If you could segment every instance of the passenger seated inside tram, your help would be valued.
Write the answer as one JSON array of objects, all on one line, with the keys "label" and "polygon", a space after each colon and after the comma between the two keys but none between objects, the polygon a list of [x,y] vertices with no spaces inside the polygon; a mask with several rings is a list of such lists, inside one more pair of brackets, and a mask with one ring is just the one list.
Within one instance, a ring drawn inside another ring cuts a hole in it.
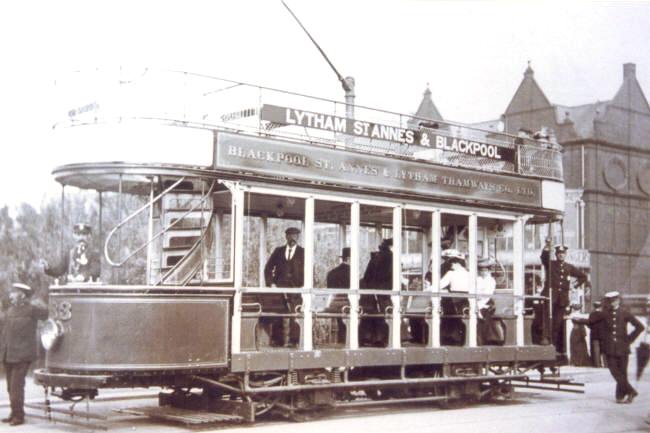
[{"label": "passenger seated inside tram", "polygon": [[41,259],[40,262],[44,272],[48,275],[59,279],[60,284],[75,282],[87,282],[98,281],[100,276],[100,259],[90,247],[91,232],[92,230],[90,225],[83,223],[78,223],[73,226],[73,235],[76,244],[66,254],[61,257],[52,265],[46,259]]},{"label": "passenger seated inside tram", "polygon": [[[379,290],[392,290],[393,266],[393,255],[392,251],[393,239],[389,238],[382,241],[378,251],[371,254],[371,258],[365,270],[363,278],[360,283],[360,287],[364,289]],[[383,317],[363,317],[359,327],[359,339],[362,346],[384,347],[388,339],[388,328]],[[360,301],[360,305],[364,312],[368,314],[383,315],[387,306],[391,305],[390,296],[362,295]]]},{"label": "passenger seated inside tram", "polygon": [[[329,289],[350,289],[350,255],[351,251],[349,247],[343,247],[341,257],[340,255],[341,262],[338,266],[330,270],[327,274],[326,282]],[[342,318],[336,318],[332,320],[332,334],[336,336],[336,343],[346,342],[346,328]]]},{"label": "passenger seated inside tram", "polygon": [[[467,297],[451,298],[442,297],[441,303],[443,318],[442,317],[441,343],[444,345],[464,345],[466,330],[462,318],[467,315],[469,304]],[[457,250],[445,250],[441,255],[445,258],[446,264],[450,269],[444,274],[440,281],[440,290],[443,292],[468,294],[471,284],[470,273],[465,267],[465,256]]]},{"label": "passenger seated inside tram", "polygon": [[505,333],[506,329],[505,324],[501,319],[493,317],[496,311],[494,299],[489,296],[494,295],[496,288],[496,281],[493,277],[490,271],[491,263],[489,258],[483,258],[478,260],[477,291],[478,298],[477,303],[478,315],[479,319],[478,324],[478,345],[503,345],[505,342]]}]

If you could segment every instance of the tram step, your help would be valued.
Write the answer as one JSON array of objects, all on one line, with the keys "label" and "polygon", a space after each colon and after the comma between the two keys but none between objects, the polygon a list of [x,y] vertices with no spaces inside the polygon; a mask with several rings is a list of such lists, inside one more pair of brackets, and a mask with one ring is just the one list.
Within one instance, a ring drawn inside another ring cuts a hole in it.
[{"label": "tram step", "polygon": [[120,409],[115,409],[115,412],[140,416],[146,416],[151,418],[177,422],[188,425],[195,425],[222,422],[241,422],[245,419],[238,415],[209,412],[185,409],[168,406],[147,406],[143,407],[139,407]]}]

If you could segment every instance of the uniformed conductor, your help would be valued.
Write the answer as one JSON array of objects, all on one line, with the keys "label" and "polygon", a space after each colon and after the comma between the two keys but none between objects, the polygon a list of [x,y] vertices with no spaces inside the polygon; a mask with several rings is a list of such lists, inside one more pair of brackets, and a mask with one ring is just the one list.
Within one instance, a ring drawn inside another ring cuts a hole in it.
[{"label": "uniformed conductor", "polygon": [[96,254],[92,251],[89,245],[91,234],[91,226],[84,223],[78,223],[73,226],[73,234],[76,244],[59,260],[55,264],[51,265],[45,260],[41,261],[45,273],[56,278],[64,278],[69,282],[86,282],[97,281],[100,276],[100,261]]},{"label": "uniformed conductor", "polygon": [[[268,260],[265,266],[264,273],[266,285],[271,287],[290,288],[301,288],[304,284],[304,249],[298,243],[300,231],[297,227],[290,227],[285,230],[286,245],[275,248]],[[282,342],[285,347],[289,346],[291,322],[287,317],[282,322]],[[290,313],[294,312],[296,305],[300,303],[300,296],[293,294],[286,294],[284,298]]]},{"label": "uniformed conductor", "polygon": [[8,417],[2,419],[2,422],[8,423],[13,426],[24,424],[24,396],[25,378],[30,364],[36,357],[36,329],[38,319],[47,319],[48,311],[47,306],[38,299],[31,299],[32,289],[25,284],[15,283],[9,291],[9,307],[0,313],[0,320],[2,324],[2,333],[0,339],[0,352],[6,373],[7,387],[10,399],[11,411]]},{"label": "uniformed conductor", "polygon": [[[644,328],[641,322],[625,308],[620,306],[620,292],[613,291],[605,294],[606,305],[601,311],[596,311],[586,319],[573,319],[578,323],[586,323],[592,326],[600,324],[600,337],[603,351],[606,357],[609,369],[616,382],[615,398],[617,403],[631,403],[638,394],[628,381],[627,374],[628,359],[630,351],[630,345],[640,335]],[[628,334],[628,323],[635,328],[632,333]]]},{"label": "uniformed conductor", "polygon": [[[561,245],[555,247],[556,260],[550,260],[550,254],[551,240],[547,239],[540,258],[545,270],[545,285],[541,295],[547,297],[551,294],[551,309],[552,317],[550,334],[552,338],[551,342],[555,347],[557,352],[561,354],[565,354],[564,337],[563,329],[564,327],[564,316],[567,308],[570,304],[569,296],[571,288],[571,282],[570,277],[577,278],[576,287],[586,283],[589,284],[586,274],[574,266],[565,262],[566,255],[568,247]],[[548,326],[545,326],[545,336],[548,338],[549,333]],[[548,315],[548,306],[545,313],[545,319]]]}]

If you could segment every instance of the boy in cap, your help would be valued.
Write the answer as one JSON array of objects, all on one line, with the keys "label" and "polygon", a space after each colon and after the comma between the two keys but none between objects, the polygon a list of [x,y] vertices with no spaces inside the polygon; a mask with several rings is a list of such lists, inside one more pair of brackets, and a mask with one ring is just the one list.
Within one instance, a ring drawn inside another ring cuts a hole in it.
[{"label": "boy in cap", "polygon": [[[616,290],[605,294],[606,307],[602,310],[590,315],[588,319],[573,319],[577,323],[588,324],[589,326],[600,325],[600,334],[602,349],[606,357],[608,367],[616,383],[615,399],[617,403],[631,403],[639,393],[630,385],[627,376],[627,370],[630,345],[641,333],[644,329],[643,324],[625,308],[621,307],[620,294]],[[635,328],[632,333],[628,334],[628,323]]]},{"label": "boy in cap", "polygon": [[1,420],[13,426],[24,424],[24,396],[25,378],[30,364],[36,357],[36,329],[38,319],[47,319],[48,313],[47,305],[38,299],[30,299],[32,295],[32,290],[29,286],[19,283],[13,283],[9,293],[9,305],[6,311],[0,312],[0,322],[2,322],[2,334],[0,338],[0,355],[4,364],[11,408],[10,414]]},{"label": "boy in cap", "polygon": [[[568,247],[561,245],[555,247],[556,260],[550,260],[551,239],[547,237],[546,244],[540,257],[542,263],[545,270],[545,284],[542,292],[542,296],[548,297],[550,294],[551,300],[550,310],[552,317],[550,333],[552,343],[555,347],[558,354],[565,354],[564,335],[564,318],[567,308],[570,304],[569,294],[571,289],[571,284],[570,277],[576,278],[577,281],[575,287],[585,284],[590,287],[587,275],[576,267],[570,264],[565,262]],[[549,334],[548,326],[544,326],[544,331],[547,339]],[[546,306],[546,311],[544,315],[546,321],[549,313],[549,306]]]},{"label": "boy in cap", "polygon": [[[275,248],[268,260],[264,269],[265,282],[267,286],[285,288],[301,288],[304,284],[304,249],[298,243],[300,231],[297,227],[290,227],[285,230],[286,245]],[[290,335],[291,321],[288,317],[282,320],[282,343],[287,348],[290,344]],[[291,313],[293,313],[296,305],[300,304],[300,296],[292,294],[285,294],[285,300]]]},{"label": "boy in cap", "polygon": [[83,223],[78,223],[73,226],[73,234],[76,244],[55,266],[50,266],[46,260],[41,260],[44,272],[48,275],[57,278],[65,277],[68,282],[85,282],[98,281],[100,274],[100,262],[98,257],[93,253],[89,247],[89,242],[91,235],[91,229],[90,225]]}]

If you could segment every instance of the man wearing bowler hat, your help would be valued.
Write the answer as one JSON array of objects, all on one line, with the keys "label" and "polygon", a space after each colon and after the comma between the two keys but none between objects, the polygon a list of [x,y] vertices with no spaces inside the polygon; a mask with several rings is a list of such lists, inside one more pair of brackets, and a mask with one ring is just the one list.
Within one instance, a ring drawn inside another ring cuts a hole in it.
[{"label": "man wearing bowler hat", "polygon": [[44,260],[41,261],[43,269],[46,274],[56,278],[65,278],[69,282],[85,282],[98,281],[100,274],[100,261],[96,254],[90,249],[89,244],[91,233],[91,226],[84,223],[78,223],[73,226],[73,234],[76,245],[53,266]]},{"label": "man wearing bowler hat", "polygon": [[327,275],[327,288],[343,288],[347,289],[350,288],[350,247],[346,247],[342,249],[341,262],[338,266],[329,271]]},{"label": "man wearing bowler hat", "polygon": [[[562,355],[565,353],[564,336],[564,318],[567,308],[570,304],[569,296],[571,288],[571,277],[576,278],[575,288],[585,283],[590,286],[586,274],[574,266],[565,262],[568,247],[561,245],[555,247],[556,260],[550,260],[551,239],[547,239],[546,244],[540,256],[541,261],[545,270],[545,284],[541,295],[546,297],[551,296],[551,300],[550,311],[552,316],[550,334],[552,343],[555,347],[557,352]],[[548,323],[549,307],[547,303],[544,316],[545,322]],[[546,325],[544,331],[544,335],[548,340],[549,332],[548,325]]]},{"label": "man wearing bowler hat", "polygon": [[[616,291],[605,293],[606,306],[601,310],[596,311],[586,319],[575,319],[573,322],[587,324],[591,327],[601,325],[600,331],[601,345],[607,361],[607,366],[616,382],[615,398],[617,403],[631,403],[638,394],[628,381],[627,374],[628,359],[630,351],[630,346],[645,328],[642,323],[626,309],[620,305],[620,293]],[[633,326],[634,330],[628,334],[628,323]]]},{"label": "man wearing bowler hat", "polygon": [[[265,266],[264,273],[266,285],[271,287],[288,288],[300,288],[304,286],[304,249],[298,243],[300,231],[297,227],[291,227],[285,230],[286,245],[275,248],[268,260]],[[295,312],[295,307],[300,304],[300,295],[294,294],[286,294],[284,297],[288,308],[291,314]],[[290,319],[283,319],[282,339],[284,347],[289,346],[290,328]]]},{"label": "man wearing bowler hat", "polygon": [[2,322],[2,333],[0,339],[0,352],[6,373],[7,387],[10,399],[11,413],[6,417],[1,421],[14,426],[24,424],[24,396],[25,378],[30,364],[36,357],[36,329],[38,320],[47,318],[48,312],[47,305],[38,299],[31,299],[32,290],[29,286],[19,283],[13,283],[9,293],[9,303],[8,308],[0,313],[0,322]]},{"label": "man wearing bowler hat", "polygon": [[[336,289],[350,289],[350,248],[346,247],[342,248],[341,263],[327,273],[327,288]],[[342,318],[339,317],[332,321],[332,334],[337,336],[337,342],[345,341],[345,325]]]}]

